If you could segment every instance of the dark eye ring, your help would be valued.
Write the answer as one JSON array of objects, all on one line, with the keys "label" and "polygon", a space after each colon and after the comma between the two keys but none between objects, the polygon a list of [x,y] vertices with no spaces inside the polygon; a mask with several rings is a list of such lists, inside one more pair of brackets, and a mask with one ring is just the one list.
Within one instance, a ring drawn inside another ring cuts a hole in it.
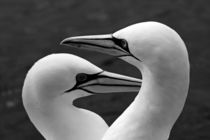
[{"label": "dark eye ring", "polygon": [[86,74],[82,73],[81,73],[77,75],[76,78],[77,82],[85,82],[88,78],[88,76]]},{"label": "dark eye ring", "polygon": [[126,40],[122,39],[121,42],[122,49],[123,48],[127,48],[127,44]]}]

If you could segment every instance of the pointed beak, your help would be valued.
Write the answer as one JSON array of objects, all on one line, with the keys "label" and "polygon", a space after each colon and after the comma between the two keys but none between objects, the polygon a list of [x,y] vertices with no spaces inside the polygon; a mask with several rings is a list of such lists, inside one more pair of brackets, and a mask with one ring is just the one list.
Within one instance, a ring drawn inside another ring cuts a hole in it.
[{"label": "pointed beak", "polygon": [[129,52],[126,41],[122,39],[118,39],[116,38],[111,34],[107,34],[105,35],[96,35],[82,36],[70,37],[63,40],[60,44],[63,45],[74,47],[82,49],[90,50],[91,51],[95,51],[103,53],[107,53],[107,54],[119,57],[124,56],[129,56],[131,55]]},{"label": "pointed beak", "polygon": [[[91,94],[100,94],[113,93],[132,92],[138,92],[140,88],[142,81],[139,79],[131,77],[118,74],[105,71],[102,72],[97,74],[92,77],[94,78],[89,78],[92,80],[89,80],[83,83],[76,86],[73,90],[82,90]],[[68,92],[72,91],[72,89],[70,89]]]}]

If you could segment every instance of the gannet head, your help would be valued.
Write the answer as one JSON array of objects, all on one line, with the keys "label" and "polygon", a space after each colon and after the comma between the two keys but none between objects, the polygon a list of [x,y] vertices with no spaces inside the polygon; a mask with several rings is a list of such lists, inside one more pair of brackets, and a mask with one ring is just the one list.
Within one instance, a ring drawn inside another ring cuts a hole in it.
[{"label": "gannet head", "polygon": [[[105,71],[86,60],[77,56],[69,54],[53,54],[45,57],[36,62],[29,71],[25,79],[22,94],[23,104],[30,119],[43,136],[47,139],[83,139],[83,134],[88,139],[98,139],[103,134],[107,127],[104,121],[98,116],[92,112],[82,109],[78,109],[73,105],[73,101],[78,98],[96,94],[105,93],[138,91],[141,84],[141,80]],[[93,136],[92,133],[98,133]],[[102,130],[96,130],[100,128]]]},{"label": "gannet head", "polygon": [[48,100],[54,98],[65,96],[69,96],[67,102],[71,103],[74,99],[94,94],[103,93],[115,92],[132,91],[137,91],[140,86],[141,80],[109,72],[103,70],[86,60],[71,54],[54,54],[45,57],[38,61],[34,65],[28,73],[26,77],[23,89],[23,99],[27,99],[25,97],[32,95],[32,94],[42,100]]},{"label": "gannet head", "polygon": [[[184,43],[178,34],[172,29],[167,26],[160,23],[154,22],[142,22],[144,23],[139,23],[129,26],[118,31],[112,34],[106,35],[81,36],[67,38],[61,42],[61,44],[74,46],[78,47],[82,49],[86,49],[98,51],[103,53],[107,53],[118,57],[134,65],[139,67],[147,65],[147,67],[153,67],[157,68],[163,64],[164,65],[168,64],[173,66],[171,62],[175,63],[181,60],[188,60],[187,52]],[[186,66],[188,62],[184,62]]]}]

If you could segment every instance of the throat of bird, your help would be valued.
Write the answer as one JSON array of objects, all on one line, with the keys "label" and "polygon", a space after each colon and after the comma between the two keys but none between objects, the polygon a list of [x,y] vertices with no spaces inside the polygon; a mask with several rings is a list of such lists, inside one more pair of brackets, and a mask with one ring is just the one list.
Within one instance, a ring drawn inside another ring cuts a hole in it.
[{"label": "throat of bird", "polygon": [[55,99],[50,101],[46,101],[42,105],[41,110],[35,115],[39,115],[36,117],[34,122],[36,122],[37,127],[44,137],[48,140],[60,140],[58,139],[67,140],[84,140],[84,135],[86,136],[86,140],[97,140],[102,137],[102,134],[104,134],[107,128],[106,123],[96,114],[90,111],[83,109],[75,107],[72,103],[68,103],[68,104],[62,99],[66,97],[59,97]]},{"label": "throat of bird", "polygon": [[[171,129],[183,108],[187,93],[188,85],[188,80],[188,75],[187,71],[181,71],[176,72],[168,71],[163,71],[156,69],[141,68],[142,76],[143,80],[142,82],[142,86],[138,94],[134,100],[131,104],[123,113],[112,125],[107,132],[103,140],[117,140],[115,139],[126,140],[130,139],[134,140],[138,139],[145,140],[167,140],[169,136]],[[121,134],[117,132],[122,131]]]},{"label": "throat of bird", "polygon": [[[132,104],[131,104],[130,108],[135,108],[135,110],[131,111],[132,117],[135,118],[133,123],[136,124],[137,130],[143,130],[139,137],[143,137],[151,139],[162,140],[167,140],[172,127],[180,114],[183,108],[186,98],[188,90],[189,80],[187,69],[184,68],[182,71],[176,71],[178,72],[170,71],[158,70],[143,68],[145,69],[141,69],[143,81],[142,82],[142,86],[139,93]],[[142,140],[148,140],[144,139]]]},{"label": "throat of bird", "polygon": [[71,125],[76,122],[78,118],[79,120],[79,116],[76,111],[75,107],[72,106],[74,105],[68,104],[70,105],[64,104],[66,103],[62,101],[61,98],[54,98],[56,99],[46,100],[45,101],[40,103],[40,107],[37,110],[34,115],[32,114],[33,121],[36,126],[40,132],[45,138],[47,140],[54,140],[61,139],[66,140],[74,136],[73,134],[74,130],[76,132],[77,127],[74,127],[77,125]]}]

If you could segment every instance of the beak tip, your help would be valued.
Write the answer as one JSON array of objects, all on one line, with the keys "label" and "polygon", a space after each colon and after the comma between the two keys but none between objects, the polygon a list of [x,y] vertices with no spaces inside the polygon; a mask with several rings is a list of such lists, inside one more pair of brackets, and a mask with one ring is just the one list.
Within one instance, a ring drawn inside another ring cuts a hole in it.
[{"label": "beak tip", "polygon": [[65,39],[61,41],[60,44],[61,45],[67,45],[69,41],[66,39]]},{"label": "beak tip", "polygon": [[61,41],[59,45],[63,45],[63,41]]}]

